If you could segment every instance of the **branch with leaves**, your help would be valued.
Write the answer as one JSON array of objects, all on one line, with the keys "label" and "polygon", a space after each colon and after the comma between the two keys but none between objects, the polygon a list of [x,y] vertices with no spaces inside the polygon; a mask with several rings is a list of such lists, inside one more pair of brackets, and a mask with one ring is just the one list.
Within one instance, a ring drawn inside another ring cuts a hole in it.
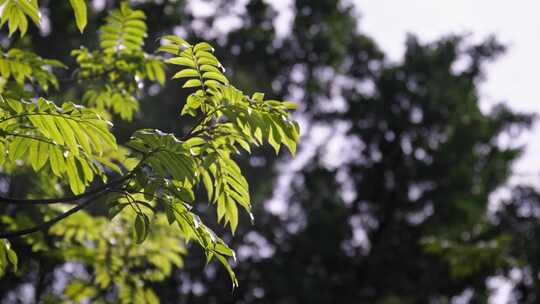
[{"label": "branch with leaves", "polygon": [[[231,84],[212,46],[205,42],[192,44],[179,37],[169,35],[162,37],[162,44],[157,54],[148,54],[142,51],[147,30],[144,11],[131,9],[124,1],[117,9],[111,11],[100,31],[99,48],[93,51],[83,47],[71,52],[79,66],[72,75],[81,89],[81,105],[71,102],[56,103],[38,95],[52,86],[59,91],[61,86],[50,67],[65,68],[62,63],[45,59],[25,50],[9,50],[0,56],[0,84],[4,84],[0,93],[0,152],[0,166],[3,173],[9,175],[31,171],[38,175],[45,175],[58,186],[58,193],[72,192],[55,198],[13,197],[0,196],[0,204],[14,206],[19,212],[0,214],[0,224],[9,230],[0,232],[0,275],[9,265],[17,266],[17,256],[14,249],[6,239],[25,236],[20,242],[39,242],[39,233],[56,237],[66,258],[82,261],[96,270],[95,284],[75,284],[71,287],[105,289],[114,284],[119,288],[119,299],[130,304],[134,293],[152,303],[156,295],[144,286],[144,282],[158,280],[169,274],[173,265],[179,266],[184,248],[181,244],[193,242],[203,248],[208,262],[216,258],[229,273],[234,287],[238,283],[229,262],[236,254],[196,213],[196,205],[205,199],[195,196],[197,186],[202,185],[206,191],[206,198],[215,209],[218,220],[234,234],[238,226],[240,209],[253,219],[249,185],[235,159],[235,155],[251,152],[253,148],[268,142],[278,153],[283,145],[294,155],[299,137],[299,125],[289,117],[295,103],[264,99],[264,93],[246,94]],[[137,130],[125,145],[119,145],[113,133],[111,120],[117,118],[129,121],[138,110],[142,81],[164,83],[166,79],[164,67],[167,63],[179,68],[171,79],[180,80],[182,87],[191,91],[181,110],[181,116],[192,116],[197,119],[194,125],[182,138],[154,129]],[[3,10],[0,19],[0,26],[7,24],[10,36],[18,29],[22,37],[27,31],[29,17],[38,27],[40,23],[39,6],[37,0],[0,0]],[[76,25],[82,33],[86,25],[86,5],[84,0],[69,0],[75,12]],[[83,209],[100,200],[108,211],[107,217],[97,214],[91,215]],[[156,244],[170,251],[161,264],[152,259]],[[19,211],[32,206],[42,219],[29,218]],[[137,272],[146,257],[152,266],[152,273]],[[113,265],[123,265],[134,271],[127,277]],[[72,288],[66,291],[66,297],[77,297]],[[48,248],[49,244],[43,242],[32,248]],[[168,244],[164,244],[159,235],[167,236]],[[102,263],[112,264],[111,269],[103,269]],[[112,174],[121,176],[108,182]],[[88,256],[88,248],[92,248],[94,256]],[[101,294],[96,289],[88,294]],[[66,204],[76,204],[68,209]]]}]

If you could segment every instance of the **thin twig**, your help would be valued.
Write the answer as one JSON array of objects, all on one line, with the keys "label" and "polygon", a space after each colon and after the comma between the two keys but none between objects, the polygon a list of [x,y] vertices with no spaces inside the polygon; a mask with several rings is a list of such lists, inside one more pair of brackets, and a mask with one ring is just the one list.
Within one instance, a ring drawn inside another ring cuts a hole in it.
[{"label": "thin twig", "polygon": [[204,124],[205,120],[212,117],[212,115],[224,107],[221,106],[216,108],[208,113],[202,116],[186,134],[180,139],[184,141],[192,137],[196,134],[198,134],[203,132],[212,128],[214,128],[211,126],[201,130],[203,131],[202,132],[196,131],[195,132],[196,129]]},{"label": "thin twig", "polygon": [[100,192],[91,197],[86,201],[59,215],[48,221],[42,223],[33,227],[16,231],[6,232],[0,233],[0,239],[7,239],[19,237],[40,231],[44,231],[56,223],[69,216],[83,209],[91,204],[97,200],[101,196],[105,195],[106,193]]},{"label": "thin twig", "polygon": [[0,196],[0,203],[9,204],[32,205],[44,205],[51,204],[72,202],[96,194],[113,189],[115,186],[120,185],[132,177],[136,170],[143,164],[146,159],[157,151],[152,151],[143,156],[143,157],[137,166],[126,175],[116,180],[93,189],[84,193],[77,195],[66,197],[57,198],[41,199],[27,199],[15,198]]},{"label": "thin twig", "polygon": [[83,198],[109,190],[115,186],[121,184],[127,180],[132,176],[132,172],[123,177],[119,179],[112,182],[108,183],[86,192],[81,194],[72,196],[56,198],[40,199],[27,199],[15,198],[0,196],[0,203],[8,204],[31,205],[43,205],[61,203],[66,203],[76,201]]}]

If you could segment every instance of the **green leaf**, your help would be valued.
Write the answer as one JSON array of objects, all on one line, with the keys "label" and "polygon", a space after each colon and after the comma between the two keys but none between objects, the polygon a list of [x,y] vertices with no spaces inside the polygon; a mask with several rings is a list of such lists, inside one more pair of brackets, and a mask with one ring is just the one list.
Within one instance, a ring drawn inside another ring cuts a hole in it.
[{"label": "green leaf", "polygon": [[166,62],[172,64],[177,65],[188,66],[186,67],[196,68],[196,64],[195,63],[192,59],[185,57],[175,57],[167,60]]},{"label": "green leaf", "polygon": [[211,201],[212,201],[213,195],[214,190],[213,183],[209,174],[206,170],[202,170],[201,173],[201,174],[203,178],[203,182],[207,191],[208,200]]},{"label": "green leaf", "polygon": [[198,79],[191,79],[187,81],[186,81],[184,85],[183,84],[183,88],[187,88],[198,87],[202,86],[202,84],[200,80]]},{"label": "green leaf", "polygon": [[193,191],[190,190],[192,189],[182,188],[176,188],[175,194],[183,201],[186,202],[192,202],[196,199],[195,198]]},{"label": "green leaf", "polygon": [[87,23],[87,9],[85,0],[70,0],[70,3],[73,9],[76,21],[77,26],[80,32],[83,33]]},{"label": "green leaf", "polygon": [[18,259],[17,255],[15,251],[11,249],[7,249],[7,255],[8,259],[13,266],[15,272],[17,271]]},{"label": "green leaf", "polygon": [[70,126],[67,121],[67,119],[60,117],[55,117],[53,118],[60,133],[66,144],[69,148],[72,153],[76,155],[80,154],[79,153],[77,142],[75,138],[74,131]]},{"label": "green leaf", "polygon": [[279,152],[281,144],[281,138],[280,133],[275,124],[271,123],[270,126],[269,130],[268,139],[269,144],[273,147],[277,155]]},{"label": "green leaf", "polygon": [[30,17],[37,26],[40,26],[40,17],[39,10],[37,5],[37,1],[19,0],[18,2],[17,0],[17,5],[21,8],[22,12]]},{"label": "green leaf", "polygon": [[226,205],[226,208],[227,218],[229,221],[232,233],[234,234],[238,225],[238,210],[235,202],[231,199],[230,199]]},{"label": "green leaf", "polygon": [[65,165],[65,161],[62,153],[60,149],[51,149],[50,154],[50,162],[51,168],[52,170],[55,175],[60,177],[64,173],[66,169]]},{"label": "green leaf", "polygon": [[76,162],[75,163],[75,158],[73,155],[69,155],[66,159],[65,166],[66,164],[66,170],[68,177],[70,188],[74,194],[80,194],[84,192],[85,188],[85,186],[82,179],[79,174]]},{"label": "green leaf", "polygon": [[39,142],[38,152],[37,159],[35,165],[35,171],[36,171],[43,167],[47,161],[49,157],[49,148],[50,144],[45,142]]},{"label": "green leaf", "polygon": [[232,288],[238,287],[238,281],[235,274],[227,260],[224,256],[217,254],[216,257],[219,261],[225,268],[227,271],[232,282]]},{"label": "green leaf", "polygon": [[10,154],[10,158],[14,163],[16,160],[20,160],[23,159],[26,152],[30,143],[28,139],[20,137],[17,137],[11,142],[9,150]]},{"label": "green leaf", "polygon": [[157,61],[153,61],[151,65],[153,68],[156,78],[160,84],[164,84],[165,82],[165,73],[162,62]]},{"label": "green leaf", "polygon": [[212,51],[214,50],[212,46],[209,44],[205,42],[200,42],[202,43],[199,43],[194,46],[194,50],[195,52],[206,51]]},{"label": "green leaf", "polygon": [[148,234],[149,219],[148,219],[147,215],[140,213],[139,212],[136,216],[134,226],[134,230],[135,240],[137,244],[141,244],[147,238]]},{"label": "green leaf", "polygon": [[177,55],[179,54],[180,50],[177,45],[162,45],[156,50],[159,52],[165,52],[170,54]]},{"label": "green leaf", "polygon": [[16,273],[17,269],[18,263],[18,258],[16,253],[13,249],[12,251],[9,241],[5,240],[0,240],[0,276],[1,276],[5,273],[5,269],[7,266],[9,261],[13,267],[13,269]]},{"label": "green leaf", "polygon": [[213,79],[221,82],[225,84],[228,84],[229,82],[227,78],[222,74],[217,72],[206,72],[201,76],[206,79]]},{"label": "green leaf", "polygon": [[65,120],[65,121],[72,131],[72,135],[75,142],[75,140],[80,145],[83,151],[91,155],[92,151],[90,143],[90,140],[86,133],[83,130],[78,123],[73,120],[69,119]]},{"label": "green leaf", "polygon": [[128,203],[117,203],[108,209],[108,218],[111,220],[117,216],[125,207],[129,205]]},{"label": "green leaf", "polygon": [[8,19],[9,36],[10,36],[17,30],[19,23],[19,16],[18,11],[15,6],[12,6],[9,11],[9,21]]},{"label": "green leaf", "polygon": [[178,45],[184,45],[188,47],[191,46],[188,42],[181,38],[177,36],[173,35],[166,35],[162,37],[162,39],[171,41]]},{"label": "green leaf", "polygon": [[6,240],[0,240],[0,276],[4,274],[5,273],[5,269],[7,266],[7,261],[8,261],[7,257],[6,248],[6,243],[5,245]]},{"label": "green leaf", "polygon": [[173,79],[182,78],[195,77],[199,77],[200,75],[198,71],[194,69],[184,69],[179,72],[178,72],[172,77]]},{"label": "green leaf", "polygon": [[19,11],[18,10],[19,18],[19,28],[21,37],[24,36],[27,31],[28,27],[28,23],[27,19],[24,15],[23,12]]}]

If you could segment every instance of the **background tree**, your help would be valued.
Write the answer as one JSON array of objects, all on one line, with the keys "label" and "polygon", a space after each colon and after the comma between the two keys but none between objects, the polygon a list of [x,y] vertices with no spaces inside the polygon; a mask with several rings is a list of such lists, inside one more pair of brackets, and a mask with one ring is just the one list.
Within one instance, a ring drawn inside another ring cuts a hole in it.
[{"label": "background tree", "polygon": [[[408,41],[404,61],[397,64],[387,62],[372,40],[358,32],[352,9],[332,1],[294,1],[295,16],[291,33],[276,48],[273,28],[263,27],[272,21],[275,15],[270,8],[258,0],[248,3],[245,26],[229,34],[227,41],[234,46],[258,37],[258,47],[250,50],[248,46],[238,48],[241,58],[269,62],[268,53],[274,54],[263,75],[283,89],[283,94],[301,94],[309,127],[306,137],[316,136],[323,126],[331,130],[331,137],[341,137],[341,141],[328,139],[290,180],[292,192],[286,201],[286,210],[276,216],[258,209],[256,228],[247,227],[237,247],[243,249],[238,268],[243,285],[232,295],[228,295],[221,275],[212,271],[178,276],[184,279],[162,288],[165,293],[181,282],[196,282],[183,298],[186,303],[256,303],[326,303],[330,302],[409,303],[445,302],[462,293],[472,292],[474,301],[485,302],[489,294],[485,281],[491,276],[501,274],[530,259],[520,254],[524,248],[515,248],[511,231],[499,226],[498,219],[489,216],[487,208],[490,194],[506,182],[511,173],[512,162],[519,156],[520,149],[498,147],[497,138],[502,134],[515,134],[531,124],[532,116],[514,113],[502,105],[494,107],[489,114],[480,113],[477,86],[482,79],[484,65],[501,54],[505,49],[492,38],[478,45],[469,45],[462,37],[448,37],[431,44],[421,44],[412,36]],[[455,67],[457,61],[470,63],[458,71]]]}]

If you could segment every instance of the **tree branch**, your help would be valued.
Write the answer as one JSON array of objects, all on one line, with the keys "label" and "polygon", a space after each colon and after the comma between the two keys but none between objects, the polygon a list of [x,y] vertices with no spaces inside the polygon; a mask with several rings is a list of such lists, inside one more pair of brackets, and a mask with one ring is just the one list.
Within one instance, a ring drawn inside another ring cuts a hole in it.
[{"label": "tree branch", "polygon": [[108,193],[102,192],[95,194],[82,203],[59,215],[48,221],[42,223],[33,227],[16,231],[8,232],[4,232],[0,233],[0,239],[7,239],[19,237],[29,234],[48,229],[50,227],[56,223],[69,216],[83,209],[88,206],[94,202],[100,197]]},{"label": "tree branch", "polygon": [[154,150],[145,154],[135,168],[130,171],[124,176],[116,180],[93,189],[84,193],[77,195],[66,197],[57,198],[41,199],[27,199],[15,198],[0,196],[0,203],[7,204],[32,205],[43,205],[61,203],[67,203],[79,200],[80,199],[107,191],[113,189],[114,187],[122,184],[131,178],[135,172],[144,162],[150,156],[158,150]]},{"label": "tree branch", "polygon": [[156,152],[158,150],[154,150],[144,156],[136,167],[123,177],[117,180],[82,194],[69,197],[50,199],[16,199],[0,197],[0,202],[9,203],[20,203],[29,205],[42,204],[47,204],[68,202],[88,197],[88,199],[82,203],[48,221],[42,223],[33,227],[16,231],[6,232],[0,233],[0,239],[6,239],[19,237],[40,231],[44,231],[56,223],[69,216],[83,209],[93,203],[100,197],[114,191],[114,187],[122,184],[130,178],[149,156]]},{"label": "tree branch", "polygon": [[212,126],[196,131],[197,128],[203,126],[204,124],[206,119],[211,118],[212,115],[221,109],[225,107],[221,106],[220,106],[206,114],[205,114],[197,121],[195,123],[191,129],[180,139],[184,141],[201,133],[202,132],[209,130],[213,127]]},{"label": "tree branch", "polygon": [[42,205],[73,202],[86,197],[101,193],[121,184],[126,181],[132,176],[132,172],[115,181],[108,183],[86,192],[81,194],[67,197],[56,198],[42,199],[27,199],[13,198],[0,196],[0,203],[8,204],[31,205]]}]

